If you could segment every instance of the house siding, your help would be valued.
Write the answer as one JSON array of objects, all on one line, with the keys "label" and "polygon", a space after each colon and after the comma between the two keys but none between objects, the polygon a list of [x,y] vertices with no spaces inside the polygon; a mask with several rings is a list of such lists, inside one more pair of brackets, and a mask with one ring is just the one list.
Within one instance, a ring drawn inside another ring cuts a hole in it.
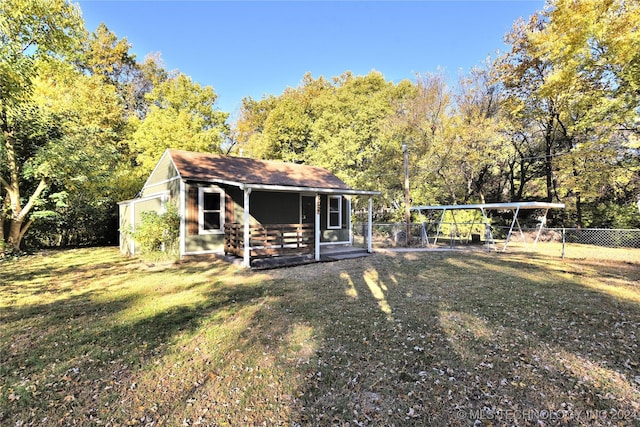
[{"label": "house siding", "polygon": [[179,175],[172,162],[169,156],[165,155],[161,159],[152,172],[144,186],[141,192],[143,196],[161,191],[163,188],[167,188],[171,185],[173,191],[172,195],[177,194],[178,188],[178,181]]},{"label": "house siding", "polygon": [[348,204],[347,197],[342,196],[342,225],[340,229],[328,229],[328,202],[329,196],[323,195],[321,198],[321,212],[320,216],[321,232],[321,243],[344,243],[349,242],[350,238],[349,224],[350,220],[350,213],[348,210]]},{"label": "house siding", "polygon": [[137,247],[134,241],[128,235],[129,232],[134,231],[141,221],[143,212],[152,211],[160,213],[164,210],[165,203],[170,197],[168,191],[163,191],[159,193],[147,196],[146,198],[133,200],[119,205],[119,219],[120,241],[120,249],[122,253],[129,254],[133,254],[137,252]]},{"label": "house siding", "polygon": [[[210,253],[222,253],[224,250],[224,235],[223,231],[216,233],[199,234],[196,223],[195,232],[190,232],[186,229],[182,230],[184,234],[185,243],[184,248],[185,254]],[[186,214],[187,218],[187,223],[186,228],[189,228],[188,223],[193,220],[197,221],[198,209],[198,188],[203,188],[220,189],[226,192],[225,188],[211,184],[193,183],[188,183],[184,186],[188,196],[187,199],[187,210]],[[195,209],[195,212],[187,212],[191,209]],[[189,198],[196,197],[195,202]],[[195,219],[190,217],[195,215]],[[223,201],[223,209],[225,204]],[[226,221],[227,217],[224,215]]]}]

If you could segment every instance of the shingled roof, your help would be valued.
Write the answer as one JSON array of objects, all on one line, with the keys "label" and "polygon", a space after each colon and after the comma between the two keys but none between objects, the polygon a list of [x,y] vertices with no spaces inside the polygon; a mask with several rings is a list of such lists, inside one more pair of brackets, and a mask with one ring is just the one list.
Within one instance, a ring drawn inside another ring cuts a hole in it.
[{"label": "shingled roof", "polygon": [[352,190],[334,174],[321,167],[255,159],[169,149],[166,154],[170,156],[182,179],[190,181],[218,182],[231,183],[250,187],[254,186],[291,187],[317,189],[348,190],[346,192],[360,193],[360,191]]}]

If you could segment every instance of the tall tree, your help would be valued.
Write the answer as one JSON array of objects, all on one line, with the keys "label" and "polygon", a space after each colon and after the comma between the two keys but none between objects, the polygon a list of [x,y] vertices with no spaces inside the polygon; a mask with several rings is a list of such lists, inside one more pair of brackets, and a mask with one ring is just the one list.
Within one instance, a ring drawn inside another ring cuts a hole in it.
[{"label": "tall tree", "polygon": [[57,60],[73,51],[84,32],[79,10],[73,5],[64,0],[0,0],[0,127],[2,131],[2,149],[0,155],[3,167],[0,171],[0,182],[9,201],[9,232],[6,242],[11,250],[19,250],[21,240],[29,224],[27,220],[30,212],[49,183],[48,177],[37,170],[32,170],[38,183],[30,192],[27,201],[23,205],[23,184],[25,169],[28,159],[19,154],[32,151],[27,146],[33,141],[20,139],[24,134],[21,127],[28,123],[20,119],[22,113],[31,109],[28,105],[32,90],[33,79],[37,75],[39,63]]},{"label": "tall tree", "polygon": [[554,0],[547,11],[548,21],[543,30],[531,35],[532,43],[541,56],[554,65],[541,91],[547,93],[564,93],[571,120],[567,121],[568,132],[571,136],[565,154],[558,159],[560,181],[567,195],[575,199],[577,224],[583,224],[583,205],[593,209],[599,203],[633,206],[636,194],[628,193],[629,185],[638,173],[638,152],[629,143],[629,135],[639,135],[640,81],[640,4],[623,0],[609,0],[597,2],[580,2]]},{"label": "tall tree", "polygon": [[505,106],[515,126],[513,133],[524,137],[518,140],[528,144],[522,152],[543,165],[547,200],[558,199],[574,202],[572,210],[577,224],[582,225],[584,207],[604,198],[612,201],[621,184],[626,187],[637,168],[630,156],[630,147],[623,142],[630,139],[623,134],[637,133],[639,97],[637,72],[639,63],[640,39],[636,30],[640,22],[640,7],[637,3],[620,0],[610,0],[599,2],[581,2],[557,0],[550,1],[546,10],[535,15],[527,23],[519,21],[507,38],[512,47],[510,52],[497,63],[508,97]]},{"label": "tall tree", "polygon": [[464,198],[465,202],[473,199],[484,203],[487,195],[493,202],[502,200],[501,172],[508,163],[511,152],[504,133],[504,122],[502,118],[500,104],[500,87],[492,81],[491,69],[487,67],[481,68],[477,67],[460,80],[457,92],[454,96],[456,107],[455,137],[459,146],[459,153],[457,169],[465,180],[466,193]]},{"label": "tall tree", "polygon": [[229,130],[227,122],[228,113],[219,111],[214,104],[218,98],[211,86],[202,86],[184,74],[180,74],[159,84],[146,96],[150,106],[146,115],[143,119],[132,118],[131,122],[135,129],[131,137],[131,146],[138,166],[137,173],[141,176],[148,175],[166,148],[171,148],[209,152],[219,152]]},{"label": "tall tree", "polygon": [[[100,76],[88,76],[68,66],[45,67],[34,81],[32,104],[35,109],[53,118],[60,136],[41,142],[28,163],[48,179],[49,185],[32,213],[31,218],[40,218],[34,231],[42,231],[42,227],[53,229],[60,244],[83,244],[74,236],[85,235],[84,239],[90,242],[103,241],[110,214],[114,211],[114,200],[118,200],[120,183],[116,181],[114,173],[122,160],[118,149],[125,122],[121,101],[114,86],[104,82]],[[45,240],[50,241],[55,236],[46,236]],[[98,229],[104,236],[97,236]]]},{"label": "tall tree", "polygon": [[554,158],[562,152],[568,138],[566,121],[568,118],[563,108],[565,101],[563,93],[553,92],[549,93],[541,90],[552,70],[553,64],[540,55],[533,45],[530,35],[541,32],[547,22],[541,14],[534,14],[528,22],[519,19],[515,24],[512,31],[506,36],[506,40],[511,46],[511,51],[497,60],[499,78],[505,89],[506,99],[503,105],[507,110],[517,131],[527,131],[526,140],[540,148],[536,155],[544,163],[545,200],[550,201],[557,199],[555,175],[556,169]]}]

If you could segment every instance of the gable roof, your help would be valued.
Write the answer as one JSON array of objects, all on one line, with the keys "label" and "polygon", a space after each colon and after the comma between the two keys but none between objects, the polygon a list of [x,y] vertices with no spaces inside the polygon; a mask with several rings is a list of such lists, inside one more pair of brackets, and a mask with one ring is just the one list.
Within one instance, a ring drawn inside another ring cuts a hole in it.
[{"label": "gable roof", "polygon": [[171,149],[167,149],[164,155],[169,155],[181,178],[188,181],[215,182],[224,183],[241,187],[281,191],[307,191],[326,192],[338,191],[344,194],[379,194],[379,192],[353,190],[327,169],[319,167],[299,164],[220,155]]}]

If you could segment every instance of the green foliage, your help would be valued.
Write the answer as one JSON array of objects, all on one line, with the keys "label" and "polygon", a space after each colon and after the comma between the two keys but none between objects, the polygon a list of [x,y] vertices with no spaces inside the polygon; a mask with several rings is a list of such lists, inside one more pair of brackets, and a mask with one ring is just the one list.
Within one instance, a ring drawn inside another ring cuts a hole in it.
[{"label": "green foliage", "polygon": [[179,237],[180,215],[177,206],[169,203],[166,212],[160,214],[154,211],[149,211],[141,213],[141,221],[131,235],[143,254],[148,254],[158,252],[163,252],[171,256],[177,256],[179,252]]},{"label": "green foliage", "polygon": [[145,98],[150,106],[144,120],[132,118],[131,123],[135,130],[131,137],[131,148],[138,166],[138,174],[146,177],[151,171],[164,151],[169,148],[206,152],[219,152],[222,144],[229,131],[226,122],[229,114],[218,111],[215,107],[217,96],[211,86],[203,87],[184,74],[180,74],[157,85]]}]

